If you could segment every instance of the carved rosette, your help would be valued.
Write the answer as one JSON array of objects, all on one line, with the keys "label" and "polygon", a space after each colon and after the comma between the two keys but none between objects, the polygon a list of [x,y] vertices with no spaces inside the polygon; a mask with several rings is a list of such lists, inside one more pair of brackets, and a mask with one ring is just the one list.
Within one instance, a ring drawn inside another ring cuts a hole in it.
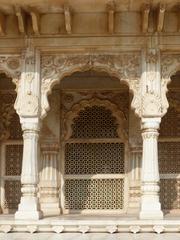
[{"label": "carved rosette", "polygon": [[[41,102],[42,110],[42,117],[44,117],[49,108],[49,104],[48,101],[47,96],[51,91],[53,86],[57,83],[64,77],[73,73],[77,71],[84,71],[91,70],[104,71],[108,73],[112,76],[118,77],[121,81],[125,81],[129,86],[130,90],[132,90],[134,94],[134,99],[136,99],[139,87],[140,81],[139,82],[140,76],[140,53],[135,52],[133,53],[105,54],[99,53],[101,54],[81,54],[67,55],[69,54],[63,55],[43,55],[41,58],[41,69],[42,85],[41,89],[42,93],[42,104]],[[133,100],[132,107],[136,108],[138,100]]]},{"label": "carved rosette", "polygon": [[169,106],[169,104],[166,95],[168,89],[167,86],[168,84],[171,80],[171,76],[175,74],[176,72],[180,70],[180,53],[175,53],[177,54],[171,53],[166,53],[161,55],[161,70],[162,80],[161,84],[162,94],[162,109],[163,115],[166,114],[167,110]]},{"label": "carved rosette", "polygon": [[11,77],[13,81],[16,85],[17,89],[18,88],[20,76],[21,74],[21,56],[19,55],[10,55],[12,56],[6,55],[0,55],[0,71],[4,73],[9,77]]}]

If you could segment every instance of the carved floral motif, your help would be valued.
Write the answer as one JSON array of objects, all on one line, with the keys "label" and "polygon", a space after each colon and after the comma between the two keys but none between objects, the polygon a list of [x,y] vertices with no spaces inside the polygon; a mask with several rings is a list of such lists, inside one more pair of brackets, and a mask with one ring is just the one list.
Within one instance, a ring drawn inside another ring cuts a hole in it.
[{"label": "carved floral motif", "polygon": [[[121,80],[127,82],[131,90],[136,93],[139,85],[140,73],[140,53],[121,53],[119,54],[87,54],[65,55],[60,55],[58,56],[54,55],[42,56],[41,61],[42,90],[42,116],[44,116],[49,108],[49,104],[47,98],[48,93],[51,91],[54,84],[59,82],[62,78],[73,73],[77,71],[85,71],[90,70],[105,71],[111,75],[117,77]],[[134,100],[133,103],[137,103]]]},{"label": "carved floral motif", "polygon": [[20,77],[21,73],[21,57],[17,55],[18,56],[1,55],[0,56],[0,71],[4,72],[5,74],[13,79],[13,81],[16,85],[18,87]]},{"label": "carved floral motif", "polygon": [[83,234],[88,233],[86,232],[90,231],[90,227],[86,225],[81,225],[78,227],[78,231],[82,233]]},{"label": "carved floral motif", "polygon": [[166,95],[168,88],[167,89],[168,84],[171,80],[171,76],[175,74],[176,72],[180,70],[180,53],[176,54],[170,53],[165,53],[167,54],[162,54],[161,59],[161,71],[162,79],[161,83],[162,101],[162,109],[163,115],[166,113],[169,106],[169,104]]},{"label": "carved floral motif", "polygon": [[109,225],[111,226],[107,226],[106,229],[108,233],[112,234],[118,231],[118,229],[116,225]]},{"label": "carved floral motif", "polygon": [[141,231],[141,227],[137,225],[134,225],[129,227],[129,231],[135,234],[140,232]]},{"label": "carved floral motif", "polygon": [[158,96],[154,94],[148,93],[147,93],[143,96],[142,103],[142,115],[145,116],[149,116],[147,117],[154,116],[161,116],[162,112],[161,107],[161,98]]},{"label": "carved floral motif", "polygon": [[33,95],[29,95],[27,94],[22,100],[21,98],[21,102],[19,104],[19,108],[18,112],[20,115],[27,116],[36,116],[38,113],[39,108],[38,110],[38,108],[39,100],[37,96]]}]

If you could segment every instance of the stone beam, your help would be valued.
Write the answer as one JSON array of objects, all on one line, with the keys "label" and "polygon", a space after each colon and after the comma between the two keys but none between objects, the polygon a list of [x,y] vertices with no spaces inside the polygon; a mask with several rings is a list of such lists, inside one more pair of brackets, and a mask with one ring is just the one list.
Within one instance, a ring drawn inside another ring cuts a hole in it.
[{"label": "stone beam", "polygon": [[1,11],[0,14],[0,33],[1,37],[3,35],[5,35],[5,16]]},{"label": "stone beam", "polygon": [[162,4],[162,2],[159,6],[158,12],[157,25],[157,32],[162,32],[164,24],[165,9],[165,4]]},{"label": "stone beam", "polygon": [[25,29],[25,14],[19,6],[15,6],[14,9],[15,7],[15,13],[17,17],[18,23],[18,27],[19,31],[21,34],[25,34],[26,30]]},{"label": "stone beam", "polygon": [[64,10],[65,24],[66,32],[69,34],[73,33],[72,32],[72,22],[70,9],[69,5],[64,5]]},{"label": "stone beam", "polygon": [[149,20],[150,6],[149,4],[145,4],[142,9],[142,32],[145,33],[148,31]]},{"label": "stone beam", "polygon": [[108,32],[111,34],[115,33],[114,32],[114,20],[115,6],[115,2],[113,1],[111,1],[107,3],[108,18]]},{"label": "stone beam", "polygon": [[31,14],[32,26],[34,34],[39,35],[40,33],[40,16],[36,9],[32,8],[29,9],[30,16]]}]

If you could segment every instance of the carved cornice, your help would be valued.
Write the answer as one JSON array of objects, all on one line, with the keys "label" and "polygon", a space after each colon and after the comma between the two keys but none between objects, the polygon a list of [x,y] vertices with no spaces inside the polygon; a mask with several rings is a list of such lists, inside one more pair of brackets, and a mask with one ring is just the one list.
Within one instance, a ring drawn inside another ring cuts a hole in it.
[{"label": "carved cornice", "polygon": [[128,84],[130,89],[134,92],[134,96],[137,91],[139,87],[140,71],[140,53],[135,52],[133,53],[106,54],[99,53],[101,54],[88,54],[50,55],[46,55],[42,56],[41,61],[41,68],[42,86],[41,91],[42,89],[42,116],[44,116],[49,108],[49,104],[47,99],[47,95],[51,92],[53,86],[57,83],[64,77],[73,73],[77,71],[85,71],[89,70],[104,71],[108,73],[112,76],[118,77],[121,81],[125,81]]},{"label": "carved cornice", "polygon": [[90,100],[83,100],[76,104],[72,107],[71,111],[67,112],[65,115],[63,125],[64,123],[64,128],[65,130],[63,138],[66,140],[69,139],[72,134],[72,126],[74,118],[76,118],[79,114],[79,112],[83,110],[87,107],[90,107],[98,105],[98,106],[102,106],[111,111],[112,115],[113,116],[114,116],[118,124],[118,134],[120,138],[124,141],[126,141],[128,138],[126,130],[127,128],[127,120],[125,117],[124,113],[118,109],[118,107],[114,104],[107,100],[102,100],[95,98],[94,98]]}]

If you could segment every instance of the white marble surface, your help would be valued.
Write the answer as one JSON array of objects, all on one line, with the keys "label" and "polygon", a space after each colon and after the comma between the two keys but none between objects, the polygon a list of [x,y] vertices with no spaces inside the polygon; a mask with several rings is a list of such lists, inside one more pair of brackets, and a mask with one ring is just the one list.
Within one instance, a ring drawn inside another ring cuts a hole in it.
[{"label": "white marble surface", "polygon": [[116,234],[96,233],[83,234],[75,233],[65,233],[61,234],[47,233],[37,233],[33,234],[27,233],[14,233],[4,234],[0,233],[0,240],[172,240],[179,240],[180,238],[180,233],[173,234],[173,233],[156,234],[150,233],[132,234],[120,233]]}]

